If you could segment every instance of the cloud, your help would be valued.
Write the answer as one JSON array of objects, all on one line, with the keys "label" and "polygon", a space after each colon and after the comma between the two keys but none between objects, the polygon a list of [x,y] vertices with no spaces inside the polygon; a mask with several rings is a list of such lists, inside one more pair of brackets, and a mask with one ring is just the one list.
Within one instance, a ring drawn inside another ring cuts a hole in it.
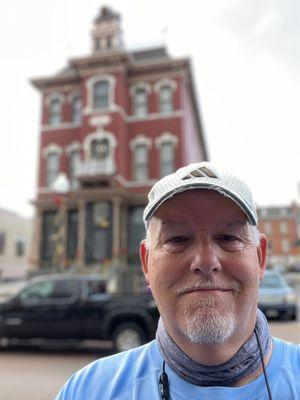
[{"label": "cloud", "polygon": [[296,70],[300,65],[300,2],[297,0],[245,0],[234,2],[221,17],[222,24],[238,38],[241,46],[245,47],[246,50],[251,50],[256,53],[263,53],[268,54],[292,68]]}]

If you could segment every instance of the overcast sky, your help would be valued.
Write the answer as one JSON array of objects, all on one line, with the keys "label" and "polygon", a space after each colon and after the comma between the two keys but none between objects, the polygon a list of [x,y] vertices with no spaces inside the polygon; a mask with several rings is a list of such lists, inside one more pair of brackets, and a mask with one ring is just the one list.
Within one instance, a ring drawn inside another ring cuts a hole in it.
[{"label": "overcast sky", "polygon": [[40,95],[29,83],[30,78],[52,75],[65,66],[68,58],[90,54],[91,48],[90,32],[93,21],[102,5],[108,5],[121,14],[125,41],[127,49],[132,49],[165,44],[173,57],[191,57],[202,121],[211,161],[224,165],[246,180],[252,189],[258,205],[278,205],[287,204],[298,198],[297,187],[300,180],[300,16],[300,0],[150,0],[113,0],[105,2],[93,0],[1,0],[0,5],[1,92],[0,101],[1,116],[0,175],[0,206],[30,216],[34,210],[29,201],[35,197],[40,111]]}]

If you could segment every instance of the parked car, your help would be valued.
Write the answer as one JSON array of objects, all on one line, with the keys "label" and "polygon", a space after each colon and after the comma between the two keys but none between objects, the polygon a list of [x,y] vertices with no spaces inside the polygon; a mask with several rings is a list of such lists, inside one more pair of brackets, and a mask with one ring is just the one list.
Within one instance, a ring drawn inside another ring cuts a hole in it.
[{"label": "parked car", "polygon": [[0,302],[0,338],[33,339],[31,338],[59,340],[63,339],[82,340],[88,339],[111,340],[116,351],[121,351],[138,346],[153,338],[155,333],[159,314],[151,293],[131,294],[112,294],[106,292],[105,282],[98,275],[58,275],[47,275],[32,279],[26,286],[13,296]]},{"label": "parked car", "polygon": [[275,270],[267,270],[259,288],[259,307],[267,317],[273,318],[296,319],[297,315],[297,298],[295,290],[289,285],[285,277],[279,272]]}]

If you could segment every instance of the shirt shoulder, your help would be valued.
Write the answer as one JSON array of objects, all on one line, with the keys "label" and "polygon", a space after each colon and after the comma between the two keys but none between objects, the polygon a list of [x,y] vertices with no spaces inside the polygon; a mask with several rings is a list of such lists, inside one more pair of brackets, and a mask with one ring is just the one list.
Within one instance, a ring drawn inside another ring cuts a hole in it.
[{"label": "shirt shoulder", "polygon": [[281,361],[281,367],[289,369],[294,371],[296,375],[300,376],[300,345],[284,341],[278,338],[273,338],[274,346],[276,350],[275,352],[275,357],[277,361]]},{"label": "shirt shoulder", "polygon": [[98,399],[105,400],[124,400],[131,399],[131,394],[134,386],[140,382],[149,379],[156,371],[153,354],[154,341],[134,349],[97,360],[75,373],[65,385],[59,393],[55,400],[94,400]]}]

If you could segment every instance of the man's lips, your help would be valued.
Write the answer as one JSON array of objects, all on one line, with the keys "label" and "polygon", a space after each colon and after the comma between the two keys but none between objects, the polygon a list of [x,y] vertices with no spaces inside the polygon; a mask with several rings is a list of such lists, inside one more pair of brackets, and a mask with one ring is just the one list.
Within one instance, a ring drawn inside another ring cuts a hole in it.
[{"label": "man's lips", "polygon": [[196,292],[229,292],[233,290],[234,289],[227,289],[215,287],[216,288],[212,287],[214,288],[195,288],[186,290],[183,292],[179,294],[182,294]]},{"label": "man's lips", "polygon": [[219,293],[226,292],[239,291],[239,289],[240,289],[238,284],[230,286],[214,285],[216,286],[205,285],[201,286],[199,285],[191,287],[183,287],[178,290],[178,295],[196,292],[207,293]]}]

